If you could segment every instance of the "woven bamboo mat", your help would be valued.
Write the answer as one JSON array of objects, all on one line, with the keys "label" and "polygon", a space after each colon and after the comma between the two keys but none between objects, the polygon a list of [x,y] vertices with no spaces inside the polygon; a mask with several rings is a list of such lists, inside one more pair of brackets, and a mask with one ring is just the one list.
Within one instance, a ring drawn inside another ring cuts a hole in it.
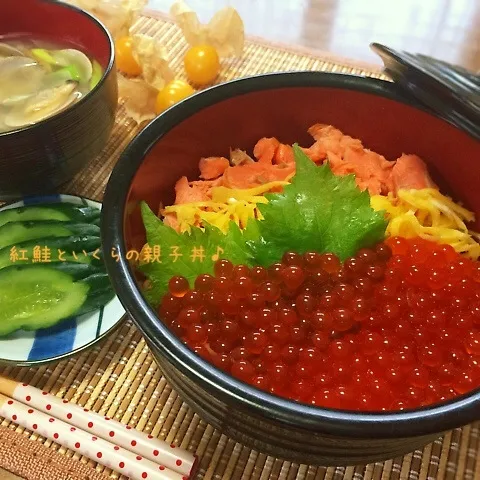
[{"label": "woven bamboo mat", "polygon": [[[141,336],[129,319],[116,332],[89,351],[59,363],[38,368],[3,368],[1,373],[31,384],[56,395],[118,420],[196,453],[201,461],[197,479],[237,480],[242,479],[328,480],[397,479],[428,480],[432,479],[467,480],[480,479],[480,422],[451,432],[419,451],[382,463],[343,468],[319,468],[282,461],[251,450],[233,441],[204,422],[185,405],[163,378]],[[31,480],[59,480],[120,478],[117,474],[33,433],[3,421],[0,426],[0,466]],[[220,81],[265,72],[295,70],[314,70],[362,75],[384,78],[379,69],[316,53],[295,50],[250,39],[247,43],[244,58],[224,66]],[[109,143],[104,152],[70,183],[65,193],[81,194],[101,201],[110,171],[127,144],[139,130],[120,106],[116,125]],[[173,67],[180,73],[182,55],[186,47],[177,28],[164,19],[145,16],[137,23],[136,29],[160,38],[171,53]]]}]

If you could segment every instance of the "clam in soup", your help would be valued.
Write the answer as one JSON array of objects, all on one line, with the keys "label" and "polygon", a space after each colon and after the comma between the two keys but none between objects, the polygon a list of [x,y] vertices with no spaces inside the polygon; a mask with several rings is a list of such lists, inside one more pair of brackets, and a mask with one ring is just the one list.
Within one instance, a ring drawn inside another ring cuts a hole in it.
[{"label": "clam in soup", "polygon": [[63,48],[57,44],[49,42],[26,39],[0,39],[0,133],[6,132],[34,124],[54,115],[73,104],[93,89],[100,80],[103,73],[102,68],[96,60],[92,60],[80,50],[72,48]]}]

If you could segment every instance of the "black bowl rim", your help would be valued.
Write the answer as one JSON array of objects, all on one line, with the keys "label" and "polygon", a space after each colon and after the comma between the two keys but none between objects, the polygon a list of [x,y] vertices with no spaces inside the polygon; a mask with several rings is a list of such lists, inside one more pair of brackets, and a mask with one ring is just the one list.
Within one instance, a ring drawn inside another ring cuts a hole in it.
[{"label": "black bowl rim", "polygon": [[226,374],[199,357],[179,340],[161,321],[138,289],[132,269],[125,257],[126,247],[123,239],[125,206],[132,180],[148,152],[169,130],[193,114],[208,106],[231,97],[255,91],[289,87],[326,87],[353,90],[382,96],[432,114],[427,108],[418,105],[417,101],[390,82],[377,79],[341,74],[317,72],[278,72],[239,79],[216,86],[195,94],[172,107],[147,125],[126,148],[113,170],[105,191],[102,213],[102,245],[115,248],[120,259],[113,258],[109,253],[105,255],[107,270],[119,298],[149,343],[156,349],[182,373],[208,386],[210,394],[223,397],[227,402],[249,408],[257,413],[299,428],[336,435],[360,438],[396,438],[438,433],[467,424],[479,418],[480,389],[444,403],[418,409],[392,413],[363,413],[314,407],[279,398],[243,383]]},{"label": "black bowl rim", "polygon": [[113,69],[115,62],[115,50],[113,38],[108,30],[102,22],[88,12],[73,5],[55,0],[37,0],[46,3],[50,3],[60,8],[74,11],[89,19],[105,36],[109,46],[109,58],[107,67],[106,67],[100,80],[95,87],[86,94],[80,100],[55,114],[31,125],[29,125],[5,132],[0,132],[0,140],[5,137],[32,130],[36,128],[48,127],[49,123],[60,120],[79,106],[90,100],[103,85]]}]

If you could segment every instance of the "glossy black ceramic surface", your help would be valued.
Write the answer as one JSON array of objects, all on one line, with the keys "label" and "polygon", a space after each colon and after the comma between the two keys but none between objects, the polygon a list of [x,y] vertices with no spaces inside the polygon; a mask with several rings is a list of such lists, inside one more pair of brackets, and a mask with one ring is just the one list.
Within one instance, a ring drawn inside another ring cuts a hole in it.
[{"label": "glossy black ceramic surface", "polygon": [[480,76],[454,65],[424,55],[399,52],[381,44],[374,43],[370,46],[383,60],[385,67],[385,71],[396,83],[406,89],[419,101],[438,115],[455,125],[466,130],[480,141]]},{"label": "glossy black ceramic surface", "polygon": [[[418,410],[384,414],[367,414],[317,408],[285,400],[250,387],[222,372],[198,357],[174,336],[144,299],[134,273],[125,258],[128,248],[141,248],[145,238],[138,209],[139,201],[146,200],[153,210],[172,201],[175,182],[183,174],[193,181],[198,175],[198,161],[202,156],[227,155],[230,147],[251,150],[258,139],[264,136],[275,136],[285,143],[308,143],[307,127],[317,122],[333,124],[348,134],[362,139],[364,144],[390,158],[396,158],[404,151],[416,153],[427,161],[436,180],[476,212],[480,212],[480,172],[471,172],[480,153],[480,144],[474,138],[419,108],[416,100],[389,82],[344,75],[305,72],[266,75],[239,80],[208,89],[178,104],[148,125],[131,143],[120,158],[109,181],[103,203],[102,234],[107,268],[117,294],[145,338],[156,360],[170,383],[187,403],[204,419],[232,438],[265,453],[301,463],[323,465],[348,465],[388,459],[412,451],[433,440],[444,431],[480,419],[480,390],[444,404]],[[119,262],[109,254],[113,247],[120,253]]]}]

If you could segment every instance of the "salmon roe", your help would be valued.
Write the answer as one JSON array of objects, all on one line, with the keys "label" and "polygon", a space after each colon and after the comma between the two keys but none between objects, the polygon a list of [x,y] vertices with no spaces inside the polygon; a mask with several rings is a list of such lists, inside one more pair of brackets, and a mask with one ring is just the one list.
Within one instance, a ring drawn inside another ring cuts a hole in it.
[{"label": "salmon roe", "polygon": [[215,276],[203,275],[197,277],[194,290],[186,289],[183,280],[177,277],[170,284],[171,291],[162,300],[159,313],[175,334],[200,356],[243,382],[281,397],[322,407],[364,411],[390,411],[416,408],[447,400],[480,387],[480,264],[464,258],[447,245],[440,245],[421,239],[392,238],[372,249],[363,249],[342,264],[335,255],[310,252],[301,255],[287,251],[282,261],[267,268],[232,265],[228,260],[219,260],[214,267]]}]

